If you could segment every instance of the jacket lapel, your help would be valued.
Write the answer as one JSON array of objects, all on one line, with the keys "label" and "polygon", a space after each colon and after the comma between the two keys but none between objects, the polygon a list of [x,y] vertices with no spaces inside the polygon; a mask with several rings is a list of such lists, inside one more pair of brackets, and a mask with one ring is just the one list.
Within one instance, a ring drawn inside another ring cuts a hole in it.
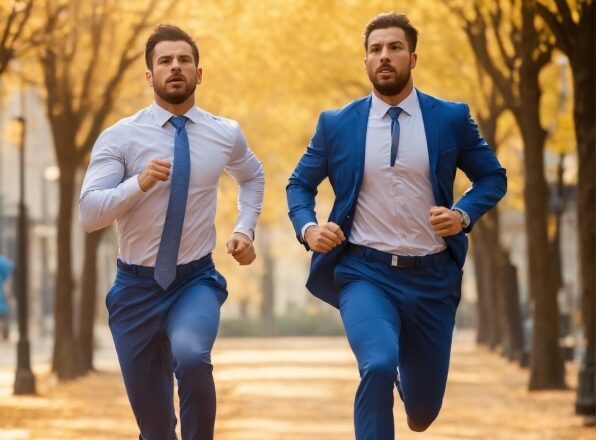
[{"label": "jacket lapel", "polygon": [[430,174],[434,198],[436,203],[439,203],[439,194],[438,185],[435,172],[438,158],[439,148],[439,141],[438,118],[433,99],[429,96],[416,89],[422,114],[428,149]]},{"label": "jacket lapel", "polygon": [[371,100],[371,96],[370,95],[363,99],[362,99],[354,109],[354,114],[352,122],[354,124],[353,141],[354,164],[355,166],[354,172],[355,178],[355,188],[354,196],[356,197],[359,192],[362,181],[364,169],[366,136]]}]

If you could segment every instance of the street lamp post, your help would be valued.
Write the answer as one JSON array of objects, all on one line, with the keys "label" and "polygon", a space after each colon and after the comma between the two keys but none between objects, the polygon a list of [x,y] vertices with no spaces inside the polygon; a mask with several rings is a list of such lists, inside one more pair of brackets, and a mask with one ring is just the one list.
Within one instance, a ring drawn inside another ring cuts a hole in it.
[{"label": "street lamp post", "polygon": [[28,254],[27,212],[25,202],[25,118],[21,116],[16,119],[20,126],[19,155],[19,200],[17,246],[17,257],[16,278],[18,313],[18,320],[19,338],[17,346],[17,368],[15,376],[14,389],[14,395],[35,394],[35,378],[30,367],[30,346],[28,336]]}]

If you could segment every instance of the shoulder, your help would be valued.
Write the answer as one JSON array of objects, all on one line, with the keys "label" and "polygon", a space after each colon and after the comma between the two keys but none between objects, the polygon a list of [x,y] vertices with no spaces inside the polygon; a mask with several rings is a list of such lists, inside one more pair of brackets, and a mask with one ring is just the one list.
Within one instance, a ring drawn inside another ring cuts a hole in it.
[{"label": "shoulder", "polygon": [[241,129],[239,123],[232,119],[218,115],[214,115],[209,112],[197,107],[199,119],[199,124],[204,124],[221,135],[236,138],[241,133]]},{"label": "shoulder", "polygon": [[145,107],[134,114],[119,120],[112,125],[106,128],[99,136],[97,142],[116,141],[119,139],[123,139],[131,136],[131,134],[147,121],[147,118],[151,117],[150,110],[151,107]]},{"label": "shoulder", "polygon": [[469,112],[469,107],[467,103],[458,101],[447,100],[426,94],[417,89],[417,95],[422,111],[426,108],[433,108],[447,115],[452,115],[456,116],[461,115],[467,115]]},{"label": "shoulder", "polygon": [[321,113],[321,118],[329,119],[334,120],[339,120],[364,112],[368,113],[370,106],[371,97],[369,95],[353,101],[339,108],[326,110]]}]

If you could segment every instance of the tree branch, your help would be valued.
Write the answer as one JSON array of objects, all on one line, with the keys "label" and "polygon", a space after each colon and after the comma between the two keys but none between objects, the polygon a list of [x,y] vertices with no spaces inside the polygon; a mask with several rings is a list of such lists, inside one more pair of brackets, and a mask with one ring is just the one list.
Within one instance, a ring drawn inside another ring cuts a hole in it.
[{"label": "tree branch", "polygon": [[[0,40],[0,77],[6,70],[10,62],[16,55],[16,50],[17,42],[22,36],[26,22],[28,22],[31,12],[33,0],[28,0],[23,10],[17,10],[16,4],[13,4],[12,8],[7,18],[3,33]],[[15,25],[16,29],[12,30]]]}]

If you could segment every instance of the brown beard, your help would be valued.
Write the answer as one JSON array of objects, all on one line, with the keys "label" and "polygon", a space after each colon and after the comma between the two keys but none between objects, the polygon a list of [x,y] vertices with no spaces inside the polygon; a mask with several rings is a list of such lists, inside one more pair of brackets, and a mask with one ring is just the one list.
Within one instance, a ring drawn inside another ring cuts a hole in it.
[{"label": "brown beard", "polygon": [[405,75],[397,75],[397,77],[394,81],[390,83],[386,82],[381,83],[377,81],[374,73],[373,75],[369,74],[369,78],[374,87],[381,95],[386,96],[394,96],[398,94],[405,88],[409,81],[411,76],[411,72],[409,69]]},{"label": "brown beard", "polygon": [[188,97],[194,94],[196,89],[196,83],[192,83],[183,89],[179,89],[173,92],[167,92],[166,87],[154,87],[154,93],[158,95],[161,99],[169,104],[174,104],[172,105],[180,104],[186,101]]}]

